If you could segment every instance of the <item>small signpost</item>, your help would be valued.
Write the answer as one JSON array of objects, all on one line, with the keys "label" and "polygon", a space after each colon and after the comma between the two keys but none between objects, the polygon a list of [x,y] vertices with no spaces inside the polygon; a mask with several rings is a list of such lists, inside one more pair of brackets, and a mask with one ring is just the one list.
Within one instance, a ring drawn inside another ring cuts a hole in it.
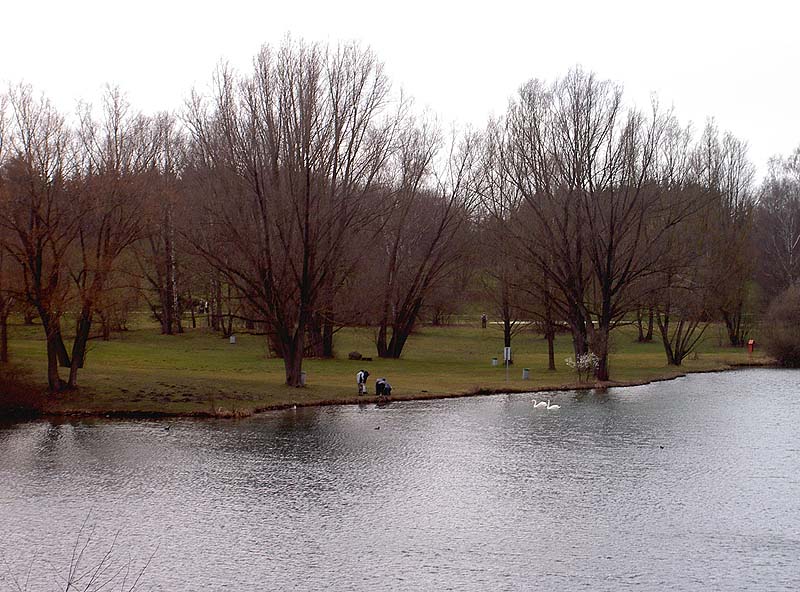
[{"label": "small signpost", "polygon": [[509,379],[509,366],[511,358],[512,353],[511,352],[511,347],[504,347],[504,360],[506,368],[506,381],[510,380]]}]

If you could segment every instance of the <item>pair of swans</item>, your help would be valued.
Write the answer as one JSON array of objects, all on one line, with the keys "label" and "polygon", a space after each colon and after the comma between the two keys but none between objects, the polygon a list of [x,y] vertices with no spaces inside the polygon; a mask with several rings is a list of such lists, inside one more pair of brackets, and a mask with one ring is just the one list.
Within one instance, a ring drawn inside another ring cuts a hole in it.
[{"label": "pair of swans", "polygon": [[534,408],[543,408],[549,410],[555,410],[560,409],[560,405],[551,405],[550,400],[546,401],[548,402],[542,401],[537,402],[535,398],[533,401],[534,405]]}]

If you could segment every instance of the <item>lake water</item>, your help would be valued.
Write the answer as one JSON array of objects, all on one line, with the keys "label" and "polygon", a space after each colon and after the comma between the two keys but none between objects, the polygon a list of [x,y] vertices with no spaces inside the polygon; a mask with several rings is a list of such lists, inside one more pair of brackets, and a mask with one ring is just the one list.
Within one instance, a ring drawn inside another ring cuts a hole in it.
[{"label": "lake water", "polygon": [[152,554],[140,590],[625,590],[800,590],[800,372],[762,369],[701,375],[641,387],[552,395],[560,410],[533,409],[533,395],[507,395],[433,401],[288,410],[237,421],[122,421],[36,422],[0,427],[0,589],[13,589],[12,576],[22,579],[30,569],[29,590],[51,590],[69,565],[76,538],[90,539],[83,565],[92,566],[115,539],[113,560],[139,566]]}]

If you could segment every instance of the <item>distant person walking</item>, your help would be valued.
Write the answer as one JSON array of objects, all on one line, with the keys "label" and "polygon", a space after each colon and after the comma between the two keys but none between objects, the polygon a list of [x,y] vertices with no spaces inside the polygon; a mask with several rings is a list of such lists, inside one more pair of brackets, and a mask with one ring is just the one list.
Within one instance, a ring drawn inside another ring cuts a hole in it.
[{"label": "distant person walking", "polygon": [[369,376],[369,372],[363,369],[358,372],[356,376],[357,380],[358,391],[358,395],[366,395],[367,393],[366,381]]},{"label": "distant person walking", "polygon": [[483,329],[487,328],[487,316],[484,312],[481,316],[481,326]]}]

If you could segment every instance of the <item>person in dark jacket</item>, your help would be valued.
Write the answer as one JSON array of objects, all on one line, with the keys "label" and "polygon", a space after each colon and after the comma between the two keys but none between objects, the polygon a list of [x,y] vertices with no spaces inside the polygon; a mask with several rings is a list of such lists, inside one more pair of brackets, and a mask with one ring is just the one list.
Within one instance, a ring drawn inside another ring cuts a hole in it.
[{"label": "person in dark jacket", "polygon": [[380,378],[376,383],[376,395],[380,397],[390,397],[392,388],[385,378]]}]

